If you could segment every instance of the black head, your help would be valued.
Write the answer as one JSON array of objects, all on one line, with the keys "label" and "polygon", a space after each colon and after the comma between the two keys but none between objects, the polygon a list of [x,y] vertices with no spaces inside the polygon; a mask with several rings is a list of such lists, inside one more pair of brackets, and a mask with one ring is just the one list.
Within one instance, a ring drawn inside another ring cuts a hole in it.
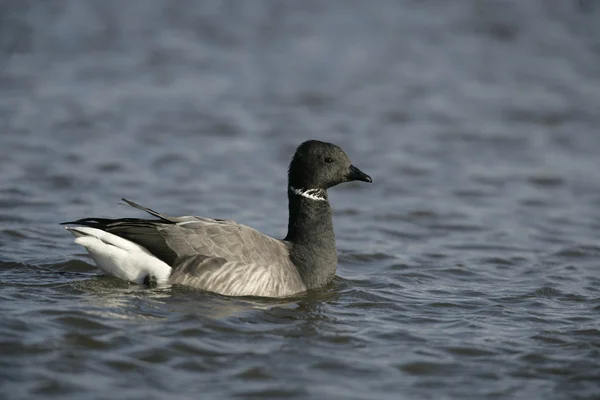
[{"label": "black head", "polygon": [[326,189],[340,183],[358,180],[368,182],[372,182],[371,178],[357,168],[353,166],[349,158],[341,148],[333,144],[314,140],[303,142],[297,149],[289,166],[288,178],[290,186],[300,189]]}]

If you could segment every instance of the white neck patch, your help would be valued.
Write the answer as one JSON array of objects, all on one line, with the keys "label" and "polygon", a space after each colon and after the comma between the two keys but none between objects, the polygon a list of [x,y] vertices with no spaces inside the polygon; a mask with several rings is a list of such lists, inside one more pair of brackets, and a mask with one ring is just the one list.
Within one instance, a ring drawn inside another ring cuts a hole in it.
[{"label": "white neck patch", "polygon": [[289,190],[293,193],[312,200],[322,201],[326,201],[327,200],[325,191],[321,189],[298,189],[291,186],[289,186]]}]

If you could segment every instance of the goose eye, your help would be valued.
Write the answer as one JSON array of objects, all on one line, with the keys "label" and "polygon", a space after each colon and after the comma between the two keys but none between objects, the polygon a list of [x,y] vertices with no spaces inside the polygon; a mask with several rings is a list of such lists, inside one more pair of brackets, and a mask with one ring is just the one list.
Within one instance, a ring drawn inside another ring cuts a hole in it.
[{"label": "goose eye", "polygon": [[332,163],[333,161],[333,159],[329,157],[328,157],[323,160],[327,163]]}]

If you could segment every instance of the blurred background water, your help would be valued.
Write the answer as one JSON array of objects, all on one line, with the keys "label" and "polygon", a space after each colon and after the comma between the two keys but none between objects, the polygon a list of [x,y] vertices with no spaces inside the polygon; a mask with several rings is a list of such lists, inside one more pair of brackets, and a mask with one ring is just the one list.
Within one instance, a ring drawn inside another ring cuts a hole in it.
[{"label": "blurred background water", "polygon": [[[600,5],[593,1],[547,0],[262,1],[128,0],[1,1],[0,7],[0,398],[38,398],[308,398],[551,399],[600,399]],[[374,185],[349,184],[330,190],[340,259],[337,279],[326,288],[295,299],[276,301],[226,298],[186,288],[145,289],[99,275],[91,260],[57,223],[86,216],[119,217],[142,215],[117,203],[124,196],[171,215],[193,214],[234,219],[280,238],[286,234],[286,167],[296,145],[310,137],[342,145],[357,166],[374,177]]]}]

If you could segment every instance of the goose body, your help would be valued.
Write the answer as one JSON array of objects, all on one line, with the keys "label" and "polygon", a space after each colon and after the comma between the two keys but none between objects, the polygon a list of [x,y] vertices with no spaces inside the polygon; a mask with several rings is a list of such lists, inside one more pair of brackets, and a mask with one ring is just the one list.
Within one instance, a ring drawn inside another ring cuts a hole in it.
[{"label": "goose body", "polygon": [[155,211],[125,199],[125,203],[153,215],[153,219],[126,218],[122,219],[87,218],[65,223],[76,238],[75,242],[85,247],[101,270],[110,275],[138,284],[154,282],[186,285],[229,296],[286,297],[325,285],[334,277],[337,264],[337,257],[330,206],[327,194],[328,188],[342,182],[356,180],[371,182],[371,178],[352,165],[348,157],[337,145],[317,141],[308,141],[299,146],[290,164],[288,194],[289,212],[288,233],[285,239],[279,240],[266,235],[250,227],[227,220],[193,216],[172,217]]}]

